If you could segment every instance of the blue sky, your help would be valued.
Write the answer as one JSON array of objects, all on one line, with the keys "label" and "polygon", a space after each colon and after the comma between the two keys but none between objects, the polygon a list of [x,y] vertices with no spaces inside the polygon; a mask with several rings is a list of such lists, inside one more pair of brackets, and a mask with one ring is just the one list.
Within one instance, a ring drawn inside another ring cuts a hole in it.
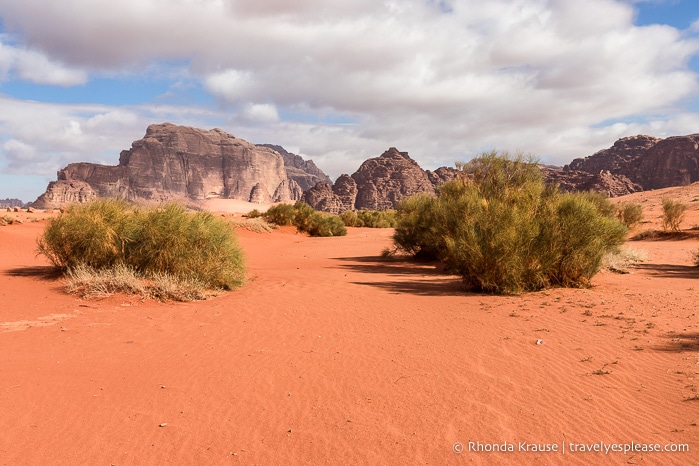
[{"label": "blue sky", "polygon": [[380,154],[391,145],[410,153],[425,169],[454,164],[491,149],[531,152],[546,162],[561,165],[609,146],[620,137],[642,133],[661,137],[699,132],[699,2],[687,0],[650,1],[596,0],[501,0],[405,1],[277,0],[181,0],[173,3],[162,0],[65,0],[59,4],[48,0],[0,0],[0,196],[34,200],[63,165],[80,161],[117,164],[119,152],[144,135],[147,125],[164,121],[205,128],[218,127],[252,142],[279,144],[314,161],[332,177],[355,171],[363,160]]}]

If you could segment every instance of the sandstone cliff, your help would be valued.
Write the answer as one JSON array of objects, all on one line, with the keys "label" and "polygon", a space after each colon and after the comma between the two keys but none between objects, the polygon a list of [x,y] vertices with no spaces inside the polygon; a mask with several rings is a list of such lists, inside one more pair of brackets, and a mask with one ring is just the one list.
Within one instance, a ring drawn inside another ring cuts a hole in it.
[{"label": "sandstone cliff", "polygon": [[265,147],[274,150],[280,154],[284,161],[287,177],[297,182],[303,191],[305,191],[313,187],[320,181],[327,183],[332,184],[331,180],[323,171],[318,168],[312,160],[305,160],[297,154],[290,153],[281,146],[272,144],[258,144],[258,146]]},{"label": "sandstone cliff", "polygon": [[584,158],[573,160],[565,169],[579,170],[594,174],[606,170],[615,175],[622,175],[641,186],[643,190],[657,189],[665,187],[687,185],[699,180],[699,134],[671,137],[663,139],[642,135],[629,137],[620,139],[611,147]]},{"label": "sandstone cliff", "polygon": [[208,131],[165,123],[149,126],[144,138],[133,143],[131,149],[121,152],[118,166],[107,166],[89,163],[73,163],[59,171],[57,181],[49,183],[48,190],[35,201],[34,206],[41,208],[55,208],[71,202],[85,202],[98,197],[118,197],[140,202],[155,202],[175,200],[191,203],[214,197],[262,203],[299,200],[302,195],[302,190],[298,184],[287,176],[282,156],[272,149],[257,146],[218,129]]}]

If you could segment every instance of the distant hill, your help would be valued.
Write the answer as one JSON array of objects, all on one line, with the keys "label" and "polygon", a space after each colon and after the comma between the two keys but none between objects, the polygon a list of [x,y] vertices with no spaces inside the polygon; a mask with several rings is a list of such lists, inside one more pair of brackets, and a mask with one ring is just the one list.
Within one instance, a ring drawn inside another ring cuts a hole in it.
[{"label": "distant hill", "polygon": [[565,169],[585,171],[594,174],[604,170],[608,171],[614,175],[622,175],[641,186],[643,190],[648,190],[676,186],[684,186],[699,181],[699,133],[690,135],[670,137],[663,139],[645,135],[639,135],[619,139],[609,148],[598,152],[590,156],[573,160]]},{"label": "distant hill", "polygon": [[25,207],[26,204],[21,200],[13,198],[8,198],[4,199],[0,199],[0,208],[15,207]]}]

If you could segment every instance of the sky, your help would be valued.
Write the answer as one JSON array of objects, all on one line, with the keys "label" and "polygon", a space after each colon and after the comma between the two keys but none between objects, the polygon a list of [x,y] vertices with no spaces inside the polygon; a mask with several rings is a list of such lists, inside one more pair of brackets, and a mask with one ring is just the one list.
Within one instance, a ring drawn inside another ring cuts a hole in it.
[{"label": "sky", "polygon": [[693,0],[339,0],[181,0],[0,0],[0,196],[33,201],[69,162],[91,162],[117,165],[120,152],[144,136],[148,124],[167,122],[207,129],[218,128],[254,143],[273,143],[312,160],[334,179],[342,173],[353,173],[365,159],[378,156],[391,146],[407,152],[425,169],[450,166],[491,150],[529,153],[550,164],[561,165],[611,146],[618,138],[639,134],[663,137],[699,133],[699,2]]}]

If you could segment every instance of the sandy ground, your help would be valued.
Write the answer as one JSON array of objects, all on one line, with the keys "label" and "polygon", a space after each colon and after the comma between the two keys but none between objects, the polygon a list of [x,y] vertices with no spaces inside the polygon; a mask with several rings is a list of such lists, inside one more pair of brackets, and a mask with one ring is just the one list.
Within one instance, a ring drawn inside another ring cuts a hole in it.
[{"label": "sandy ground", "polygon": [[[627,274],[599,273],[592,289],[554,289],[511,298],[465,292],[458,278],[442,275],[434,267],[378,258],[381,249],[390,244],[391,230],[351,229],[344,238],[308,238],[287,227],[270,233],[238,232],[249,263],[250,281],[241,289],[204,302],[179,304],[145,301],[122,295],[100,300],[83,300],[65,294],[43,257],[35,254],[35,239],[45,226],[44,213],[23,214],[24,223],[0,228],[0,465],[77,464],[479,464],[568,465],[610,464],[699,465],[699,302],[699,269],[692,266],[691,252],[699,248],[699,238],[690,227],[699,222],[699,188],[686,188],[689,207],[683,240],[630,241],[627,246],[648,252],[650,259]],[[600,448],[614,444],[688,444],[690,452],[571,452],[571,444]],[[648,222],[637,228],[643,230],[658,224],[660,193],[634,195],[647,209]],[[522,442],[558,449],[550,452],[524,451]],[[472,451],[506,445],[515,452]]]}]

